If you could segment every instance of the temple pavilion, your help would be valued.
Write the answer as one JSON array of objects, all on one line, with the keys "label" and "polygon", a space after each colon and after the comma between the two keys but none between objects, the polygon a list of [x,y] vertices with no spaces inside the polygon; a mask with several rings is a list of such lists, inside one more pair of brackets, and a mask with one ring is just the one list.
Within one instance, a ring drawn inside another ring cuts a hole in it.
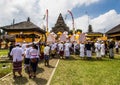
[{"label": "temple pavilion", "polygon": [[7,32],[7,35],[14,36],[14,41],[16,42],[20,42],[20,43],[24,42],[29,43],[27,42],[32,42],[45,41],[46,37],[45,39],[46,35],[45,36],[46,31],[42,29],[30,21],[30,18],[28,17],[27,21],[25,21],[17,23],[14,24],[14,22],[12,25],[8,25],[6,26],[0,27],[0,29],[5,30],[3,31]]},{"label": "temple pavilion", "polygon": [[86,37],[90,39],[91,40],[95,41],[96,40],[101,39],[101,38],[103,35],[103,33],[99,32],[93,32],[92,25],[89,25],[88,28],[88,32],[86,32]]},{"label": "temple pavilion", "polygon": [[114,27],[108,31],[107,30],[106,34],[109,39],[120,40],[120,24]]}]

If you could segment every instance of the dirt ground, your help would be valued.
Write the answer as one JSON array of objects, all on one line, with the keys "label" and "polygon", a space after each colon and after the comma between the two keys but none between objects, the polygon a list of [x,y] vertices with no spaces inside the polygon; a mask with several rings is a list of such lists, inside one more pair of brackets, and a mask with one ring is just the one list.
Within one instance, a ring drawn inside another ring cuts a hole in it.
[{"label": "dirt ground", "polygon": [[19,75],[17,78],[13,78],[13,74],[12,73],[9,75],[5,77],[0,80],[0,85],[46,85],[48,81],[53,70],[54,69],[58,59],[51,59],[50,62],[50,66],[48,67],[44,66],[44,62],[42,61],[40,61],[38,65],[37,74],[36,78],[31,78],[30,80],[27,74],[23,68],[23,72],[22,70],[23,77],[19,77]]}]

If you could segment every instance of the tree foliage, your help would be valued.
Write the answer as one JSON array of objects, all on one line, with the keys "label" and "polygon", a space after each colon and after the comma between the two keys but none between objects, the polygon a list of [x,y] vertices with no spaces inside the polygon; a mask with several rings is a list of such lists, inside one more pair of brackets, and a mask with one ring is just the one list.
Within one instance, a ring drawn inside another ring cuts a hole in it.
[{"label": "tree foliage", "polygon": [[82,30],[80,29],[78,29],[74,32],[77,33],[78,32],[82,33]]},{"label": "tree foliage", "polygon": [[73,35],[73,30],[70,30],[68,34],[71,35]]}]

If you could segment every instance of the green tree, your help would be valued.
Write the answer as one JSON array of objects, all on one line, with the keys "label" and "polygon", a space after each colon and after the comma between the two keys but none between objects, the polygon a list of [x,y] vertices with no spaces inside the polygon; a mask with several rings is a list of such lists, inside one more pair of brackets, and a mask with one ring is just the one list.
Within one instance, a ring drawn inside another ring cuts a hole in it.
[{"label": "green tree", "polygon": [[82,30],[80,29],[78,29],[74,32],[77,33],[78,32],[82,33]]},{"label": "green tree", "polygon": [[69,35],[73,35],[73,30],[70,30],[68,33]]}]

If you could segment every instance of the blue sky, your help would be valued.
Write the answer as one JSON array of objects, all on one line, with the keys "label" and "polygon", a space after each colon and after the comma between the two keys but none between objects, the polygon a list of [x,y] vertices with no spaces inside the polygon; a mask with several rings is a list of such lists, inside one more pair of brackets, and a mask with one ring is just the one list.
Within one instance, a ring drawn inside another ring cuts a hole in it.
[{"label": "blue sky", "polygon": [[[1,10],[0,17],[0,26],[9,25],[11,24],[13,19],[15,19],[15,23],[18,23],[22,21],[26,21],[27,17],[30,17],[32,22],[42,28],[46,26],[46,22],[47,21],[43,20],[43,17],[46,13],[46,9],[48,9],[49,13],[49,24],[48,22],[49,32],[55,24],[58,17],[61,12],[63,16],[65,19],[65,15],[69,15],[67,19],[65,21],[68,27],[71,29],[73,28],[72,26],[72,22],[70,14],[68,14],[67,10],[71,10],[72,13],[74,17],[75,24],[75,28],[78,29],[82,29],[84,33],[85,32],[86,32],[88,28],[88,15],[89,15],[90,19],[90,23],[92,26],[94,31],[98,31],[103,32],[105,28],[106,30],[107,31],[117,25],[120,24],[120,0],[0,0],[0,12]],[[86,10],[88,14],[87,16],[86,14]]]},{"label": "blue sky", "polygon": [[120,14],[120,0],[102,0],[98,3],[97,3],[87,6],[83,5],[80,7],[75,7],[72,11],[74,14],[75,18],[83,15],[87,13],[85,12],[87,12],[89,16],[94,17],[96,17],[102,14],[103,14],[108,11],[112,9],[116,10],[118,14],[119,12]]},{"label": "blue sky", "polygon": [[[119,16],[120,12],[120,0],[100,0],[99,3],[95,3],[87,6],[86,5],[82,5],[79,7],[74,7],[76,8],[72,9],[72,13],[74,13],[74,18],[76,18],[76,19],[83,16],[87,14],[90,18],[90,21],[89,22],[93,21],[91,20],[93,19],[100,16],[101,15],[103,15],[111,10],[115,10],[115,11]],[[105,28],[105,26],[101,29],[95,30],[97,31],[101,31],[102,32],[107,31],[113,27],[119,24],[120,24],[120,22],[118,22],[116,23],[111,25],[109,24],[111,26],[106,26]],[[111,22],[108,20],[109,21],[105,20],[109,23],[110,22],[111,23],[113,22]]]}]

